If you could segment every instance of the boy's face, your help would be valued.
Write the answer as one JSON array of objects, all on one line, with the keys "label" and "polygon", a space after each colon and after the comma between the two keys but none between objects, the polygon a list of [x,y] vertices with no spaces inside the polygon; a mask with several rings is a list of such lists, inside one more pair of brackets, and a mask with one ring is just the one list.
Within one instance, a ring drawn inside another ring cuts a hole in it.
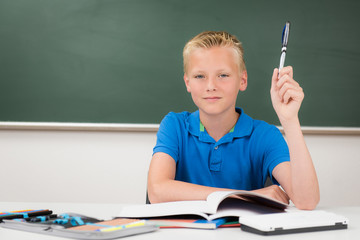
[{"label": "boy's face", "polygon": [[212,115],[216,115],[235,112],[236,99],[239,91],[244,91],[247,86],[247,75],[246,71],[240,72],[236,52],[231,47],[213,47],[209,49],[200,48],[193,51],[188,58],[188,64],[187,71],[184,75],[184,79],[187,89],[191,94],[194,102],[202,114]]}]

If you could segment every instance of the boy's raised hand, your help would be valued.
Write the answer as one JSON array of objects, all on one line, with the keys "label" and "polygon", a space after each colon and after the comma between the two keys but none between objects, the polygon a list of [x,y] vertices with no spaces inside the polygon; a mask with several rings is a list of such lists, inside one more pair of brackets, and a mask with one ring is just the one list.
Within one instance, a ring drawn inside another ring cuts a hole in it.
[{"label": "boy's raised hand", "polygon": [[281,69],[280,74],[277,68],[274,69],[272,77],[271,92],[270,90],[272,102],[275,111],[280,121],[281,122],[290,120],[297,119],[299,110],[304,97],[303,89],[300,86],[293,78],[293,70],[291,66],[288,66]]}]

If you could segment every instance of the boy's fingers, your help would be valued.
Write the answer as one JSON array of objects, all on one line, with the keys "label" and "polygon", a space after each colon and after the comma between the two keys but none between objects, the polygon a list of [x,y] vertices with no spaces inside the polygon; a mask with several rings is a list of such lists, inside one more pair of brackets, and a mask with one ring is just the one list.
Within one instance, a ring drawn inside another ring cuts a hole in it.
[{"label": "boy's fingers", "polygon": [[290,199],[286,193],[286,192],[281,189],[280,187],[276,186],[274,189],[274,193],[276,197],[274,197],[280,201],[284,202],[284,203],[288,204]]},{"label": "boy's fingers", "polygon": [[297,90],[301,90],[301,87],[294,81],[287,81],[282,84],[283,85],[277,86],[279,90],[279,94],[282,95],[288,90],[291,89]]},{"label": "boy's fingers", "polygon": [[289,87],[285,87],[281,89],[279,93],[279,97],[281,98],[283,102],[287,104],[291,99],[300,101],[302,100],[304,96],[303,91],[301,87],[294,88],[290,86]]},{"label": "boy's fingers", "polygon": [[288,204],[290,199],[286,192],[284,191],[279,187],[278,192],[280,194],[281,198],[284,203]]},{"label": "boy's fingers", "polygon": [[282,68],[279,73],[279,78],[280,78],[284,75],[289,75],[292,79],[293,77],[293,68],[291,66],[287,66],[283,68]]},{"label": "boy's fingers", "polygon": [[285,94],[289,91],[290,88],[291,90],[292,86],[290,84],[286,83],[279,89],[279,96],[281,100],[285,102],[285,97],[284,99]]},{"label": "boy's fingers", "polygon": [[276,86],[278,79],[278,73],[279,73],[277,68],[276,67],[273,71],[272,80],[271,88],[274,89]]},{"label": "boy's fingers", "polygon": [[298,82],[293,79],[290,75],[286,74],[287,75],[281,75],[283,76],[279,77],[279,82],[278,80],[276,84],[279,88],[285,83],[289,83],[295,86],[300,86]]},{"label": "boy's fingers", "polygon": [[283,98],[283,102],[286,104],[289,103],[290,99],[292,99],[292,92],[291,94],[292,90],[287,90],[284,94]]}]

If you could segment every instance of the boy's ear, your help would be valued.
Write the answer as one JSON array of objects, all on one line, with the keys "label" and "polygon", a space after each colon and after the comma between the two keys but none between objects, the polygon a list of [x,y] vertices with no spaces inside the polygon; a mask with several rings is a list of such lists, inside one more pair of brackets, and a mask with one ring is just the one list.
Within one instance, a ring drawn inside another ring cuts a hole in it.
[{"label": "boy's ear", "polygon": [[187,93],[188,91],[190,94],[191,90],[189,84],[189,79],[186,74],[185,72],[184,77],[184,81],[187,89]]},{"label": "boy's ear", "polygon": [[240,82],[240,86],[239,90],[241,91],[245,91],[247,87],[247,81],[248,77],[247,72],[245,69],[241,74],[240,79],[241,77]]}]

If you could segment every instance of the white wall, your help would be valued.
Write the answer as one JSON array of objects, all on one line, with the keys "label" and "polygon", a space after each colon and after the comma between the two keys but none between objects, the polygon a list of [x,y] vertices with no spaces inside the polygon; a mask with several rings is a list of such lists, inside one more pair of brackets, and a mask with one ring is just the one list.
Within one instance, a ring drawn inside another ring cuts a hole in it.
[{"label": "white wall", "polygon": [[145,203],[145,199],[147,171],[151,157],[152,149],[156,139],[155,133],[104,132],[48,131],[0,131],[0,172],[1,176],[0,201],[48,201],[122,203]]},{"label": "white wall", "polygon": [[333,136],[323,135],[305,135],[305,137],[308,147],[313,159],[318,176],[321,196],[320,205],[326,206],[343,205],[360,205],[360,173],[360,135],[337,135]]},{"label": "white wall", "polygon": [[[0,130],[0,174],[1,178],[0,193],[0,201],[94,202],[99,203],[145,203],[147,171],[156,139],[156,132],[150,132],[53,131],[14,130]],[[360,205],[360,185],[358,174],[360,167],[360,135],[305,135],[312,156],[317,170],[321,189],[321,206],[338,205]]]}]

